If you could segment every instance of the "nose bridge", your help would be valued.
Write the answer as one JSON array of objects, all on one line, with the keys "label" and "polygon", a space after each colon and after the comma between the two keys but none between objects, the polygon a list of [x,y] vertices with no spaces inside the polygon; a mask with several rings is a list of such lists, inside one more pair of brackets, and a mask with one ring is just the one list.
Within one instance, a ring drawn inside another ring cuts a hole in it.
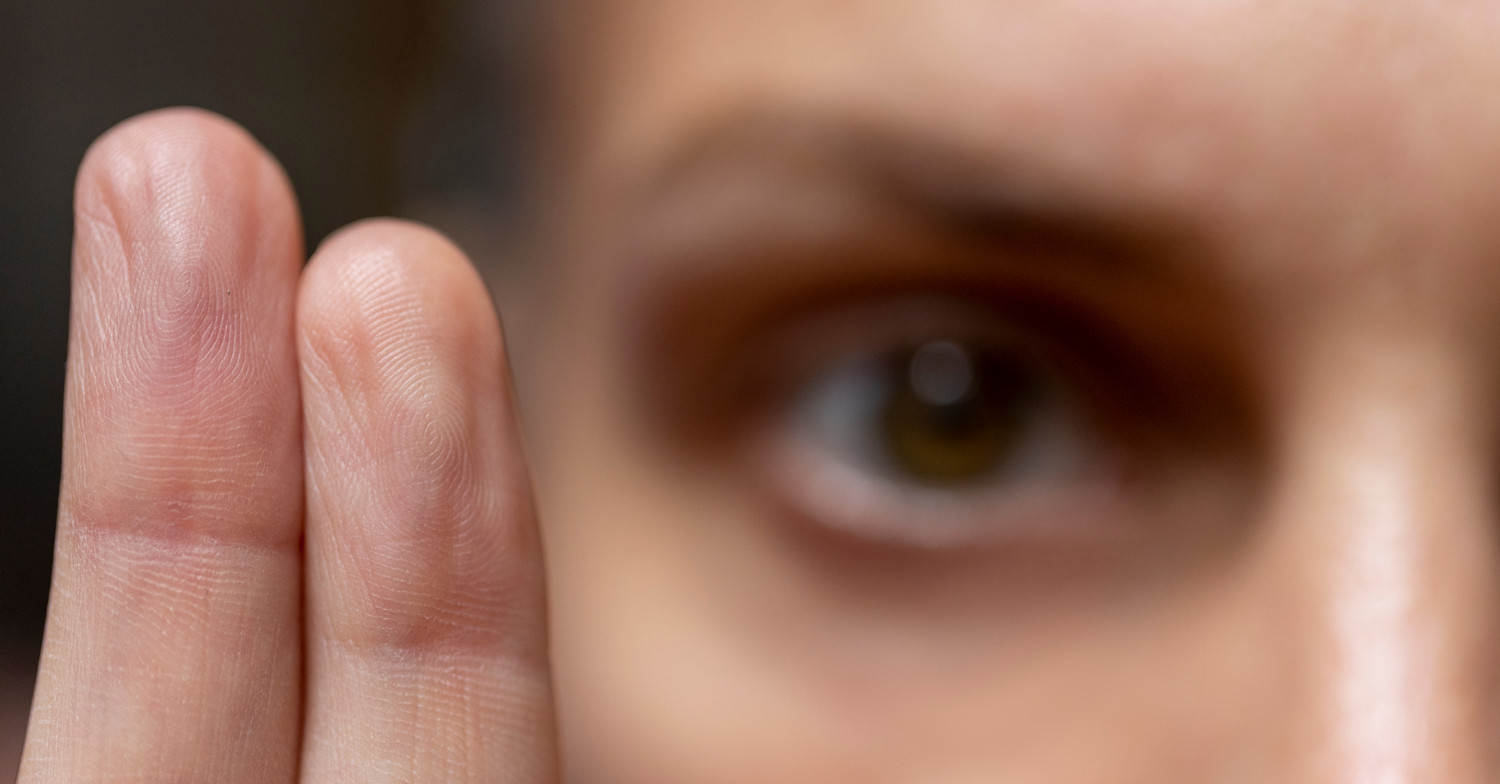
[{"label": "nose bridge", "polygon": [[1333,509],[1325,520],[1331,530],[1323,608],[1329,636],[1330,677],[1326,708],[1333,755],[1341,781],[1374,783],[1411,781],[1435,761],[1430,757],[1458,752],[1430,748],[1445,665],[1443,636],[1453,631],[1454,596],[1446,596],[1438,574],[1430,573],[1436,559],[1433,526],[1449,511],[1433,508],[1437,497],[1427,488],[1419,436],[1388,410],[1366,412],[1365,432],[1359,433],[1360,453],[1348,455],[1341,486],[1343,510]]},{"label": "nose bridge", "polygon": [[1492,676],[1497,599],[1488,463],[1476,419],[1484,414],[1468,404],[1464,374],[1436,359],[1440,355],[1417,346],[1387,348],[1360,359],[1323,362],[1327,375],[1311,383],[1299,416],[1292,418],[1272,515],[1275,537],[1282,542],[1282,589],[1293,604],[1291,630],[1301,686],[1292,697],[1311,742],[1298,742],[1310,780],[1364,784],[1500,781],[1496,763]]}]

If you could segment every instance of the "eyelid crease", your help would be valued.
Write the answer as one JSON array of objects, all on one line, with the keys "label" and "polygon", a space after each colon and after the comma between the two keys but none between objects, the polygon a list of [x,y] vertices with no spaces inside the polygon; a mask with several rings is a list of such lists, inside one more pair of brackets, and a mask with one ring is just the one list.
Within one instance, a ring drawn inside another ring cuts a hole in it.
[{"label": "eyelid crease", "polygon": [[[838,351],[869,350],[868,342],[907,322],[902,340],[935,339],[977,329],[986,334],[998,327],[1070,372],[1072,378],[1114,388],[1108,392],[1147,414],[1165,416],[1176,405],[1192,408],[1222,398],[1241,420],[1248,420],[1252,396],[1231,351],[1226,351],[1211,320],[1194,318],[1193,302],[1177,313],[1169,301],[1117,288],[1105,290],[1028,274],[1034,267],[1017,273],[1005,265],[969,265],[940,261],[924,269],[919,255],[890,259],[849,250],[848,260],[870,260],[827,271],[813,259],[804,264],[768,259],[762,275],[742,278],[708,274],[701,288],[688,283],[636,311],[648,315],[634,336],[639,380],[657,412],[693,412],[706,397],[724,406],[745,406],[773,391],[772,384],[800,375]],[[935,318],[949,326],[909,324]]]},{"label": "eyelid crease", "polygon": [[1137,398],[1159,407],[1141,419],[1192,412],[1198,426],[1215,438],[1254,441],[1247,449],[1259,455],[1257,397],[1232,298],[1194,264],[1212,249],[1195,238],[1188,224],[1083,198],[1030,179],[934,141],[907,137],[869,124],[827,117],[738,116],[698,137],[645,180],[621,236],[616,322],[638,407],[668,442],[723,443],[767,397],[765,387],[777,364],[775,342],[796,343],[818,314],[854,304],[926,297],[969,303],[1053,342],[1067,357],[1115,383],[1134,382]]},{"label": "eyelid crease", "polygon": [[1038,176],[1015,176],[1025,167],[1004,167],[931,139],[913,137],[850,118],[763,112],[735,114],[699,133],[645,177],[621,245],[627,258],[615,283],[623,318],[644,322],[645,342],[672,334],[706,346],[827,300],[932,283],[931,288],[1003,285],[1066,292],[1089,308],[1105,307],[1116,318],[1171,322],[1222,344],[1222,354],[1238,353],[1229,298],[1192,263],[1210,250],[1179,222],[1090,199]]}]

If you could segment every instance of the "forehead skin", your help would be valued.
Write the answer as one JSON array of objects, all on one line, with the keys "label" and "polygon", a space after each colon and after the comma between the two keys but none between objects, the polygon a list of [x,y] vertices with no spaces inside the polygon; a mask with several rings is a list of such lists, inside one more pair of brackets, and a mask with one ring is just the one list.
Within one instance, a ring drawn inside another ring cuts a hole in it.
[{"label": "forehead skin", "polygon": [[[1497,256],[1500,189],[1492,186],[1500,159],[1500,7],[1485,3],[1102,1],[746,2],[657,0],[604,5],[595,19],[591,75],[596,94],[586,161],[594,182],[630,184],[706,127],[745,112],[809,112],[871,121],[1029,168],[1098,197],[1181,215],[1217,239],[1231,284],[1283,300],[1292,292],[1320,304],[1333,294],[1404,320],[1416,313],[1390,307],[1389,297],[1434,296],[1424,308],[1451,314],[1453,290],[1472,293]],[[1349,287],[1351,274],[1367,280],[1357,291]]]}]

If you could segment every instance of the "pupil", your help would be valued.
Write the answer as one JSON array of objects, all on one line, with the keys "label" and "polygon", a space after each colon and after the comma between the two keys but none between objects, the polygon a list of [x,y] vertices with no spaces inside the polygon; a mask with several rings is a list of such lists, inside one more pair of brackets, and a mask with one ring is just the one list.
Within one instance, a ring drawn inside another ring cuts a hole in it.
[{"label": "pupil", "polygon": [[888,450],[898,467],[922,483],[956,485],[985,479],[1000,467],[1010,453],[1028,394],[1028,375],[1015,361],[996,356],[977,355],[969,346],[946,340],[927,343],[899,359],[893,392],[884,412],[884,427]]},{"label": "pupil", "polygon": [[959,344],[949,341],[938,341],[924,345],[915,352],[909,363],[908,381],[913,392],[924,402],[935,407],[951,406],[962,401],[973,393],[976,379],[974,365],[967,351]]}]

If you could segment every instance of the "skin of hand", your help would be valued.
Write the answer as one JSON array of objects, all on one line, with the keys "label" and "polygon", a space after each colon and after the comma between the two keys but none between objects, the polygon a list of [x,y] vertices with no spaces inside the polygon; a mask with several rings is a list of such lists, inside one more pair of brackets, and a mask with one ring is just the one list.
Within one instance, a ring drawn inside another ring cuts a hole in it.
[{"label": "skin of hand", "polygon": [[[564,54],[567,121],[559,235],[537,365],[522,378],[544,536],[540,538],[498,324],[478,277],[455,248],[428,230],[392,221],[358,224],[325,242],[304,271],[291,189],[267,154],[227,121],[181,109],[130,120],[95,144],[79,176],[64,470],[53,600],[21,782],[558,781],[619,784],[990,782],[1487,782],[1500,776],[1500,554],[1494,500],[1500,372],[1500,189],[1500,9],[1480,3],[755,0],[602,0],[580,4]],[[1008,351],[1034,364],[1058,427],[1036,427],[1040,470],[936,489],[868,455],[868,430],[891,421],[853,415],[875,363],[914,344]]]},{"label": "skin of hand", "polygon": [[498,323],[480,279],[457,249],[429,230],[396,222],[360,223],[326,241],[304,271],[297,206],[281,169],[243,130],[205,112],[172,109],[134,119],[109,132],[90,150],[79,174],[63,483],[48,629],[20,782],[552,781],[556,765],[539,546],[511,402]]}]

